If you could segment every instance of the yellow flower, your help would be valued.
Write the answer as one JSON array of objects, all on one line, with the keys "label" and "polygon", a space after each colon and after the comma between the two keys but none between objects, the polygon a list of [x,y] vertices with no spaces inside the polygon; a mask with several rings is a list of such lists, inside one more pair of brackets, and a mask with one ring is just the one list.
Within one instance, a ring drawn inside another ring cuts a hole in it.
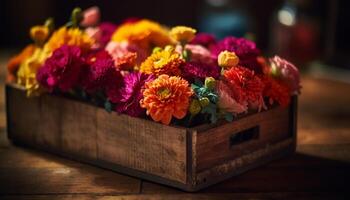
[{"label": "yellow flower", "polygon": [[30,30],[30,35],[31,37],[35,42],[36,43],[40,45],[44,43],[47,39],[49,35],[49,28],[47,26],[43,26],[37,25],[39,26],[33,26]]},{"label": "yellow flower", "polygon": [[155,22],[145,19],[132,23],[126,23],[122,25],[113,33],[112,37],[112,41],[119,42],[126,41],[130,43],[135,44],[142,48],[149,49],[155,46],[163,47],[167,45],[173,43],[168,35],[168,30],[159,24]]},{"label": "yellow flower", "polygon": [[71,28],[61,27],[60,29],[53,33],[53,34],[47,43],[46,42],[45,48],[48,48],[51,52],[65,44],[67,45],[71,45],[78,46],[84,51],[85,51],[89,50],[94,43],[94,40],[91,38],[86,34],[79,29],[77,28]]},{"label": "yellow flower", "polygon": [[157,51],[155,52],[151,55],[142,63],[140,67],[140,71],[146,74],[153,74],[157,76],[162,74],[175,75],[179,75],[180,73],[180,66],[184,61],[181,57],[181,55],[173,50],[160,50],[162,51]]},{"label": "yellow flower", "polygon": [[38,70],[43,64],[46,59],[50,56],[50,52],[46,49],[40,48],[36,48],[33,54],[22,62],[17,72],[17,83],[24,86],[26,88],[27,92],[27,96],[34,96],[40,94],[41,90],[40,86],[36,79],[36,74]]},{"label": "yellow flower", "polygon": [[237,55],[233,52],[225,51],[221,51],[218,57],[218,64],[223,68],[228,68],[236,66],[239,62],[239,59]]},{"label": "yellow flower", "polygon": [[192,28],[184,26],[175,26],[177,27],[173,27],[170,32],[170,37],[176,41],[178,42],[185,43],[191,41],[195,36],[196,30]]}]

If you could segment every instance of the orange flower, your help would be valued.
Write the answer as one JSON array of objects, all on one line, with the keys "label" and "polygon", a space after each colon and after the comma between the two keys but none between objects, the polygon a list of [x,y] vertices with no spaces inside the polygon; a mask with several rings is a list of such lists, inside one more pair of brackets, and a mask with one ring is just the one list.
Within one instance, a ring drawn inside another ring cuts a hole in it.
[{"label": "orange flower", "polygon": [[173,115],[176,119],[181,119],[185,117],[190,103],[190,98],[193,93],[192,89],[189,87],[189,83],[185,80],[179,77],[166,75],[162,75],[153,81],[149,82],[145,84],[145,89],[143,92],[144,98],[141,100],[140,105],[147,110],[147,115],[150,115],[153,120],[168,125],[170,122]]},{"label": "orange flower", "polygon": [[33,54],[36,48],[35,49],[35,45],[31,44],[27,46],[19,53],[19,54],[11,58],[7,64],[8,73],[7,77],[7,81],[10,82],[15,82],[16,78],[16,74],[19,67],[22,62]]},{"label": "orange flower", "polygon": [[172,50],[162,50],[156,52],[151,55],[142,63],[140,67],[140,71],[146,74],[153,74],[157,76],[162,74],[175,75],[180,75],[180,65],[185,61],[180,57],[182,56],[178,53]]}]

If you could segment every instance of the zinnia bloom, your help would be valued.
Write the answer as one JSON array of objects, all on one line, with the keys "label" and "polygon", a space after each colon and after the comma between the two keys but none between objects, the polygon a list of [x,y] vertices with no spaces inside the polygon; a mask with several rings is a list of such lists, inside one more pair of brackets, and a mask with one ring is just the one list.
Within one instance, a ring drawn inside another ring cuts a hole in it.
[{"label": "zinnia bloom", "polygon": [[67,91],[73,88],[78,85],[81,70],[84,64],[85,64],[81,56],[82,53],[79,47],[75,46],[71,46],[63,45],[63,46],[55,50],[50,57],[46,60],[44,65],[40,68],[37,74],[37,79],[39,83],[50,91],[53,91],[54,88],[58,88],[62,91]]},{"label": "zinnia bloom", "polygon": [[269,102],[271,105],[275,102],[284,107],[286,107],[289,105],[290,101],[290,92],[289,88],[285,83],[267,76],[264,76],[261,78],[264,83],[265,87],[263,93],[263,95],[269,98]]},{"label": "zinnia bloom", "polygon": [[140,100],[143,98],[142,89],[144,89],[144,85],[148,82],[154,80],[154,76],[150,75],[143,74],[138,72],[133,72],[128,74],[123,77],[123,82],[124,86],[120,89],[121,98],[119,102],[116,106],[115,108],[117,112],[127,114],[131,116],[138,117],[142,116],[145,112],[145,109],[141,108],[140,104]]},{"label": "zinnia bloom", "polygon": [[41,91],[39,83],[37,81],[36,76],[37,72],[42,66],[42,65],[47,58],[50,54],[49,52],[44,49],[40,48],[36,48],[33,54],[22,62],[17,72],[17,83],[24,86],[25,87],[27,92],[27,96],[32,96],[39,95]]},{"label": "zinnia bloom", "polygon": [[262,73],[262,68],[260,64],[258,63],[257,59],[260,54],[260,50],[258,49],[257,48],[255,43],[244,38],[237,38],[230,36],[232,37],[227,37],[217,43],[212,49],[212,53],[216,56],[218,56],[221,52],[226,50],[232,52],[234,52],[239,58],[239,65],[250,69],[255,71],[257,73]]},{"label": "zinnia bloom", "polygon": [[192,28],[184,26],[176,26],[171,29],[169,33],[170,37],[174,40],[181,43],[186,43],[192,40],[195,36],[196,30]]},{"label": "zinnia bloom", "polygon": [[31,44],[27,46],[17,55],[10,58],[10,59],[7,64],[7,72],[8,70],[7,77],[7,82],[12,82],[16,81],[16,74],[19,67],[22,62],[28,58],[33,55],[33,54],[36,49],[35,45]]},{"label": "zinnia bloom", "polygon": [[160,74],[176,75],[180,75],[180,66],[184,61],[181,57],[181,55],[173,50],[162,50],[156,52],[151,55],[142,63],[140,67],[140,71],[147,74],[153,74],[157,76],[162,75]]},{"label": "zinnia bloom", "polygon": [[141,107],[146,108],[148,116],[149,114],[153,120],[157,122],[161,122],[166,125],[170,124],[172,117],[179,119],[181,119],[186,116],[190,101],[190,97],[192,96],[193,92],[189,86],[189,84],[187,81],[175,76],[162,75],[153,81],[149,82],[145,84],[145,89],[143,92],[144,98],[140,101]]},{"label": "zinnia bloom", "polygon": [[299,94],[301,86],[300,85],[300,78],[298,68],[296,67],[291,63],[277,56],[274,57],[269,59],[271,67],[270,70],[270,75],[280,79],[287,84],[291,92],[291,94]]},{"label": "zinnia bloom", "polygon": [[164,47],[164,46],[172,43],[167,30],[159,24],[150,20],[143,19],[132,23],[128,22],[123,24],[117,28],[112,37],[112,41],[119,42],[127,41],[128,42],[136,45],[140,47],[145,49],[150,50],[151,47],[155,46]]},{"label": "zinnia bloom", "polygon": [[262,94],[264,87],[264,85],[260,78],[256,75],[253,71],[241,66],[237,66],[225,71],[224,74],[225,81],[227,82],[233,93],[233,95],[238,102],[238,103],[243,104],[246,102],[252,107],[256,107],[260,110],[261,108],[265,107]]},{"label": "zinnia bloom", "polygon": [[89,93],[94,93],[99,90],[105,92],[107,86],[111,84],[111,83],[116,77],[120,79],[121,75],[115,75],[119,73],[114,66],[114,62],[111,56],[105,50],[100,50],[100,51],[89,54],[86,59],[87,66],[84,69],[81,82],[83,89]]},{"label": "zinnia bloom", "polygon": [[210,65],[202,63],[194,62],[186,62],[181,65],[182,75],[185,79],[191,82],[195,80],[196,79],[200,79],[198,80],[204,81],[206,77],[212,77],[215,79],[219,78],[220,74],[220,69],[218,66],[214,65]]},{"label": "zinnia bloom", "polygon": [[248,108],[246,100],[240,103],[235,99],[235,97],[234,93],[227,84],[222,81],[218,81],[216,90],[217,90],[219,98],[218,103],[218,107],[223,110],[227,112],[231,113],[235,115],[242,113],[247,112]]},{"label": "zinnia bloom", "polygon": [[200,45],[209,49],[211,49],[212,46],[216,44],[216,40],[214,36],[212,34],[204,33],[200,33],[196,34],[194,38],[191,40],[190,44]]},{"label": "zinnia bloom", "polygon": [[92,46],[94,43],[93,39],[88,36],[88,35],[77,28],[71,28],[61,27],[60,29],[53,33],[53,34],[48,41],[45,46],[45,48],[47,48],[51,51],[53,51],[63,45],[75,46],[79,47],[85,52],[89,50]]}]

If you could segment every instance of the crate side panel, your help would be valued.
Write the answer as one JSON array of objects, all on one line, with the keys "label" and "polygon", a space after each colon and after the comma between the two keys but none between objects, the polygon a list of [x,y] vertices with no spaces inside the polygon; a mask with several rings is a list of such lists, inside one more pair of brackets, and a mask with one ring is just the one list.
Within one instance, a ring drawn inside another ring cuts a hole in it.
[{"label": "crate side panel", "polygon": [[108,113],[100,108],[97,112],[97,127],[98,149],[98,159],[120,165],[126,167],[162,177],[171,180],[186,183],[186,130],[162,125],[145,120],[131,117],[114,113]]},{"label": "crate side panel", "polygon": [[92,159],[97,159],[97,146],[96,148],[97,140],[97,119],[96,112],[97,108],[91,105],[76,101],[68,99],[62,99],[61,104],[62,105],[61,124],[62,150],[67,153],[71,153],[74,155],[78,155],[82,157],[86,157]]},{"label": "crate side panel", "polygon": [[40,119],[40,98],[38,97],[27,98],[25,90],[11,85],[6,85],[6,89],[7,123],[8,136],[11,140],[18,141],[24,143],[33,143],[35,139],[35,135],[38,130],[38,127]]},{"label": "crate side panel", "polygon": [[[196,170],[198,172],[205,170],[229,160],[231,160],[259,149],[274,143],[290,137],[289,124],[289,109],[287,108],[276,107],[270,110],[245,117],[223,125],[197,134],[196,153],[197,156],[196,161],[197,161]],[[246,142],[230,146],[230,136],[253,127],[259,127],[259,133],[258,138],[250,140]]]}]

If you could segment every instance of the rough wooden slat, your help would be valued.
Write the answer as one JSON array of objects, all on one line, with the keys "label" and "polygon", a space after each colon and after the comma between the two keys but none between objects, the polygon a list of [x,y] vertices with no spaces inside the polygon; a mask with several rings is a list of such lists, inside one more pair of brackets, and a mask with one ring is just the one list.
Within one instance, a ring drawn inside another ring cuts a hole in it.
[{"label": "rough wooden slat", "polygon": [[134,169],[157,175],[166,178],[184,183],[186,183],[186,130],[177,128],[164,126],[160,124],[152,123],[141,119],[137,119],[122,115],[118,115],[115,113],[108,113],[103,110],[98,110],[97,114],[98,134],[98,158],[102,160],[114,163]]}]

